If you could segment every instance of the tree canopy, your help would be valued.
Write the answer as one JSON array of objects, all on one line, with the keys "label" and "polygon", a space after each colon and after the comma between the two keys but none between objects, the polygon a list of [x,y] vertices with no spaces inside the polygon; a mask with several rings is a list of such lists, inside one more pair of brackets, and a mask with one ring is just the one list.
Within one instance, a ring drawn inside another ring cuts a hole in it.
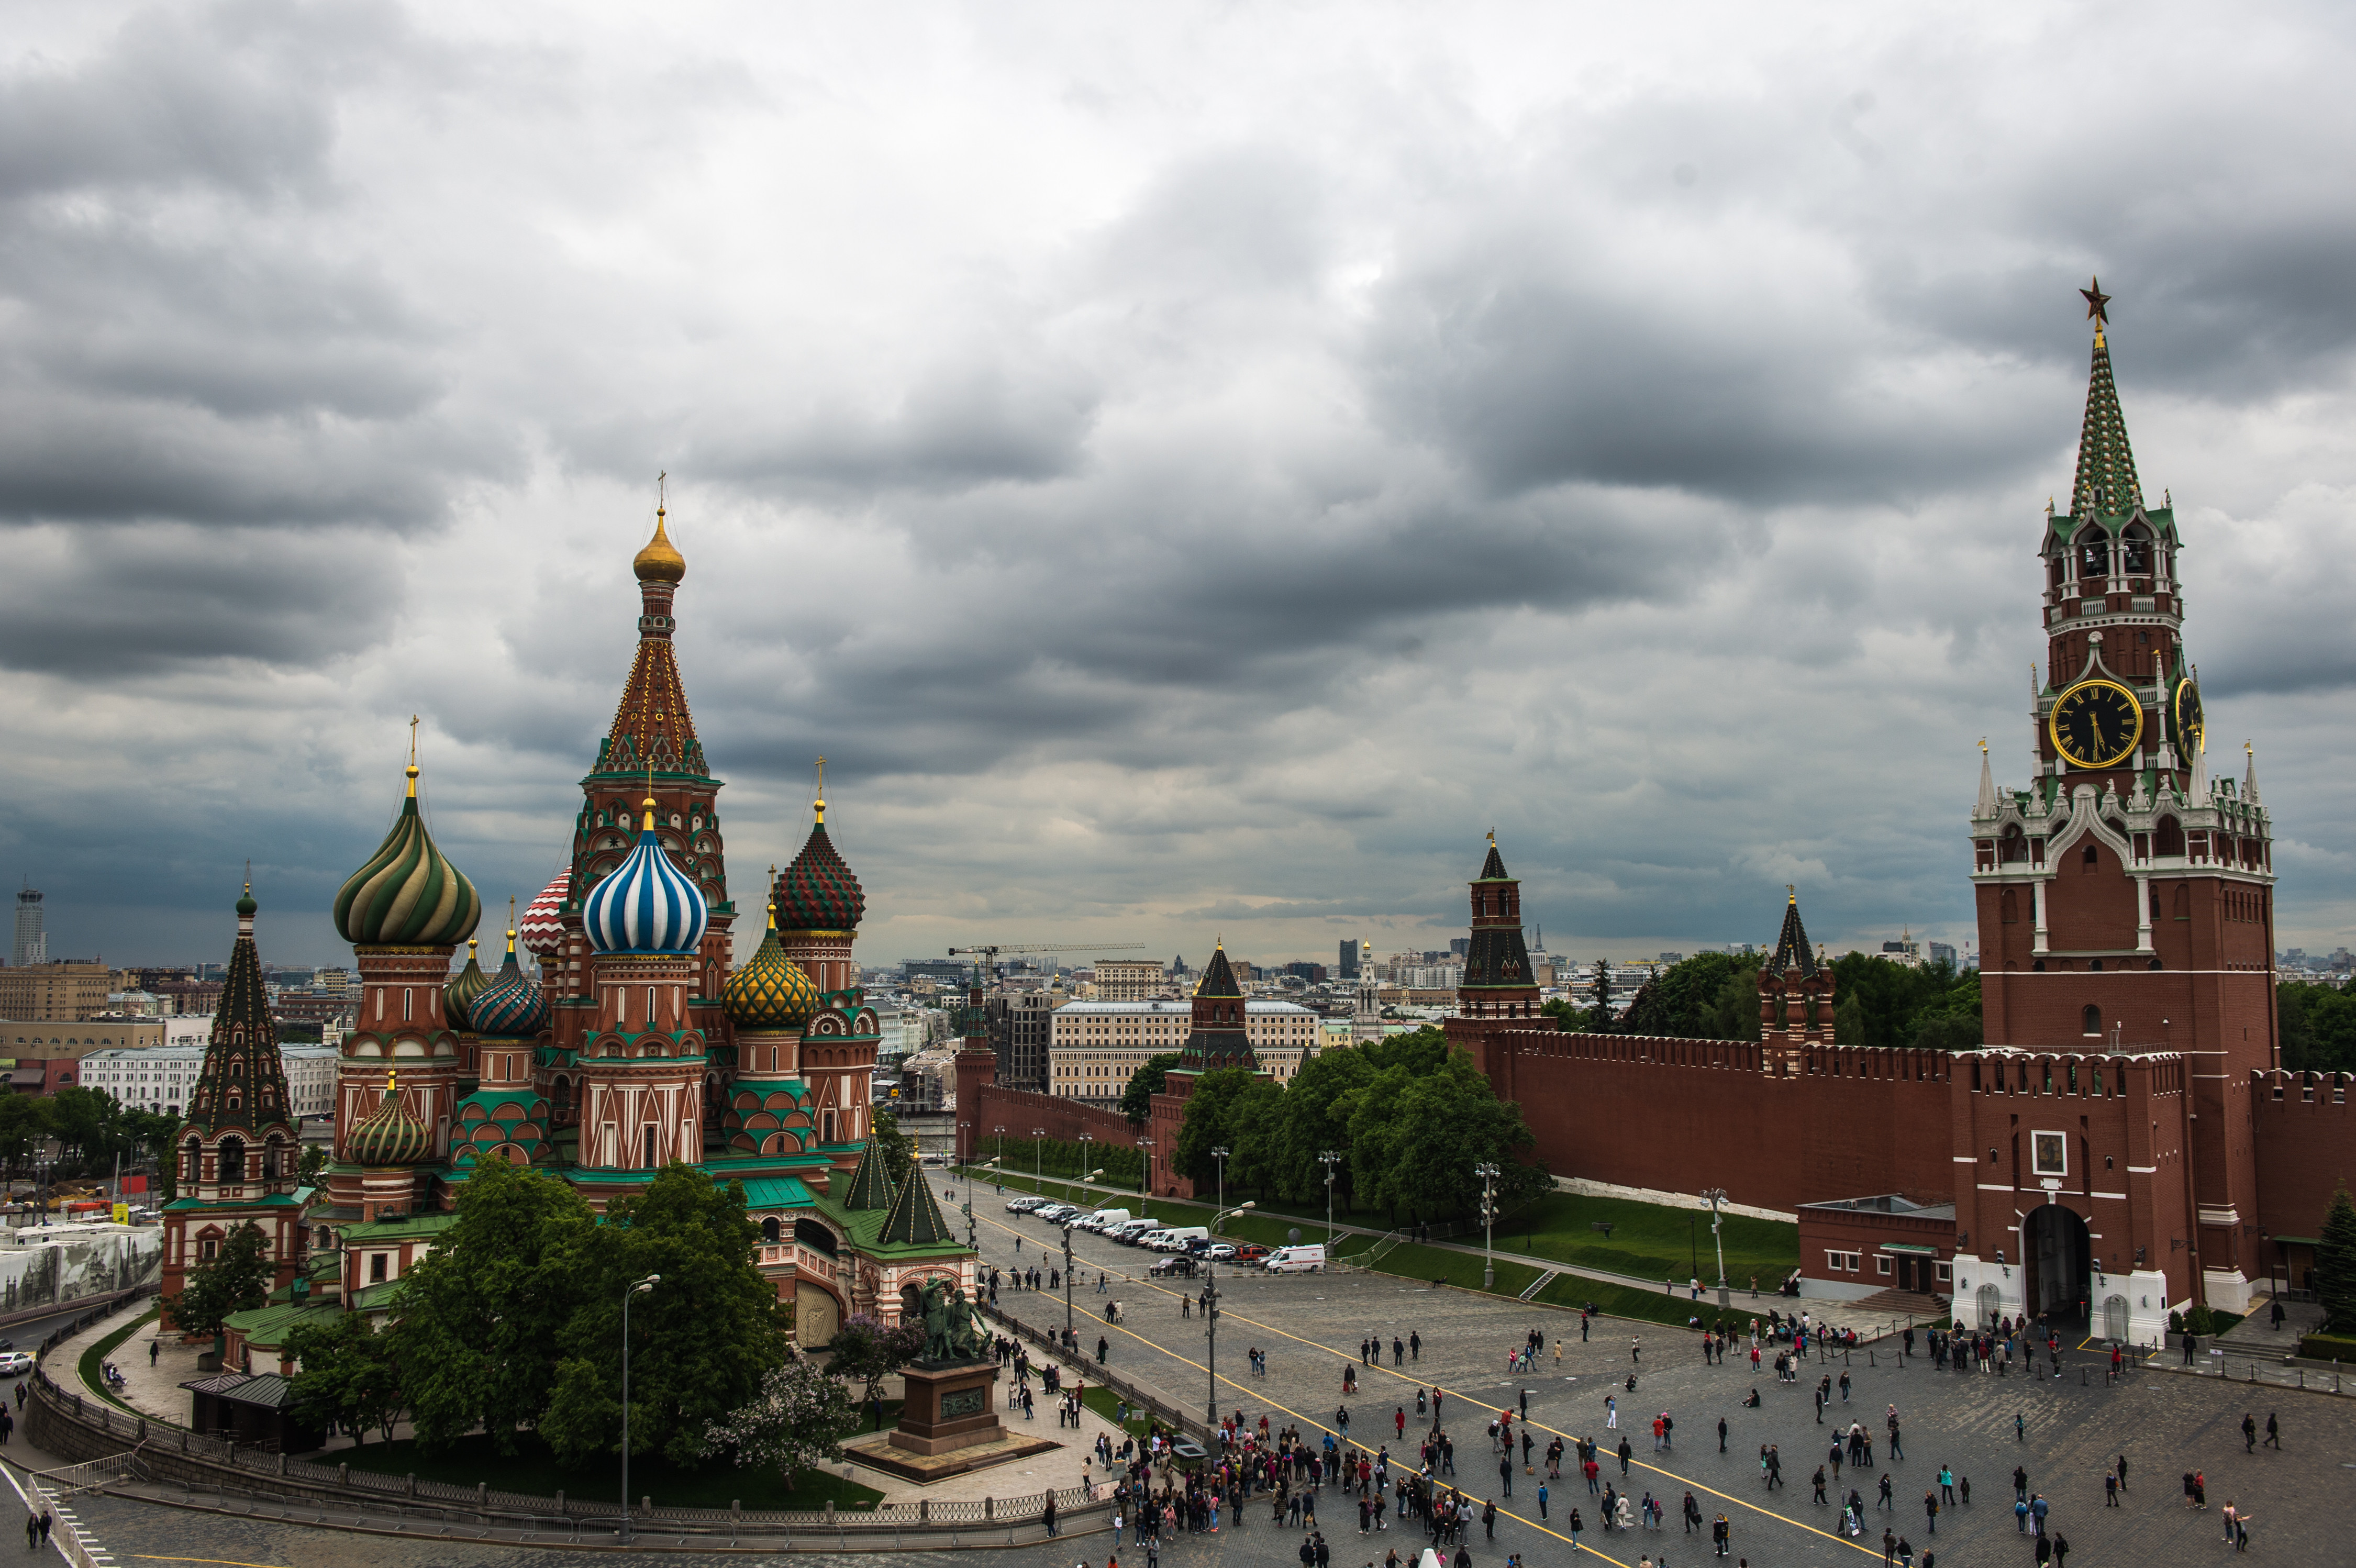
[{"label": "tree canopy", "polygon": [[1502,1168],[1501,1200],[1509,1208],[1551,1188],[1543,1167],[1523,1157],[1535,1144],[1516,1104],[1498,1101],[1487,1079],[1435,1028],[1426,1028],[1361,1045],[1323,1051],[1305,1061],[1289,1086],[1280,1088],[1237,1068],[1202,1074],[1189,1099],[1174,1156],[1177,1168],[1206,1186],[1216,1174],[1211,1148],[1229,1147],[1226,1185],[1230,1201],[1242,1190],[1296,1202],[1323,1201],[1326,1172],[1319,1155],[1329,1149],[1344,1155],[1334,1173],[1338,1207],[1378,1207],[1398,1221],[1464,1215],[1476,1208],[1481,1187],[1472,1167],[1487,1160]]},{"label": "tree canopy", "polygon": [[2338,1186],[2318,1238],[2315,1270],[2318,1296],[2325,1313],[2325,1331],[2342,1334],[2356,1333],[2356,1204],[2352,1204],[2345,1184]]},{"label": "tree canopy", "polygon": [[[1983,1044],[1979,981],[1976,971],[1959,972],[1945,961],[1920,966],[1897,963],[1878,954],[1853,952],[1833,961],[1835,1037],[1839,1044],[1881,1047],[1972,1048]],[[1543,1010],[1566,1030],[1689,1038],[1753,1040],[1760,1038],[1758,984],[1760,955],[1703,952],[1663,970],[1640,988],[1619,1020],[1601,1024],[1599,1009],[1580,1009],[1561,1001],[1547,1003]],[[2356,1007],[2351,1007],[2351,1037],[2356,1040]]]},{"label": "tree canopy", "polygon": [[2356,980],[2342,987],[2325,983],[2286,981],[2277,984],[2279,1039],[2282,1067],[2289,1070],[2356,1072]]},{"label": "tree canopy", "polygon": [[1151,1097],[1163,1091],[1167,1071],[1181,1060],[1181,1052],[1167,1052],[1152,1055],[1134,1072],[1119,1105],[1121,1112],[1133,1125],[1143,1125],[1150,1117]]},{"label": "tree canopy", "polygon": [[161,1298],[161,1305],[173,1326],[184,1333],[196,1336],[219,1335],[228,1316],[265,1305],[275,1273],[268,1238],[250,1221],[230,1232],[220,1244],[214,1257],[198,1262],[188,1272],[183,1292]]}]

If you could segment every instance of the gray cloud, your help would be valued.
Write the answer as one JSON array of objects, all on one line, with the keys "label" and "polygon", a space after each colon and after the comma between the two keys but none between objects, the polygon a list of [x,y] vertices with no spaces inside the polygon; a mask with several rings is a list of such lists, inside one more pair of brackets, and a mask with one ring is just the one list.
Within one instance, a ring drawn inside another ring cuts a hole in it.
[{"label": "gray cloud", "polygon": [[[1333,11],[1098,16],[1019,6],[920,48],[889,11],[820,28],[756,10],[641,25],[532,8],[472,15],[249,3],[37,16],[0,88],[0,659],[11,671],[8,852],[48,890],[64,946],[217,949],[224,881],[252,854],[278,952],[332,959],[326,899],[382,831],[409,713],[423,714],[435,830],[490,896],[545,879],[628,662],[654,473],[671,473],[683,670],[723,798],[738,878],[798,843],[811,756],[830,756],[838,837],[872,889],[867,948],[887,958],[973,938],[1108,934],[1199,953],[1215,924],[1252,957],[1323,956],[1338,934],[1438,946],[1494,823],[1552,941],[1625,953],[1768,936],[1788,881],[1828,941],[1969,930],[1960,830],[1986,733],[2007,775],[2022,775],[2040,501],[2067,486],[2086,363],[2073,287],[2094,271],[2116,293],[2115,353],[2147,486],[2172,486],[2191,546],[2193,637],[2219,727],[2260,734],[2298,869],[2283,888],[2286,936],[2345,941],[2356,844],[2332,808],[2356,654],[2346,631],[2349,375],[2347,23],[2328,9],[2284,13],[2287,54],[2206,13],[1881,20],[1827,32],[1730,11],[1706,59],[1656,18],[1473,10],[1440,33],[1410,9]],[[2097,48],[2137,90],[2088,94],[2082,63]]]}]

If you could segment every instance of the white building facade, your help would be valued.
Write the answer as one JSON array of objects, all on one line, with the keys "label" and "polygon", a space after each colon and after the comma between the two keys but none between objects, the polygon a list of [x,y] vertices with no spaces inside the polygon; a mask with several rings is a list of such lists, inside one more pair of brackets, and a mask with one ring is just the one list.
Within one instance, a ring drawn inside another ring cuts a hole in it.
[{"label": "white building facade", "polygon": [[[82,1059],[80,1086],[108,1092],[118,1103],[158,1113],[180,1114],[202,1069],[205,1048],[203,1044],[174,1043],[152,1048],[102,1050]],[[298,1118],[323,1117],[332,1113],[337,1050],[327,1046],[288,1045],[279,1047],[293,1113]]]},{"label": "white building facade", "polygon": [[[1117,1105],[1133,1076],[1152,1055],[1179,1051],[1192,1028],[1192,1001],[1165,1000],[1136,1002],[1072,1002],[1055,1011],[1051,1021],[1049,1093],[1108,1107]],[[1261,1063],[1280,1085],[1287,1083],[1320,1047],[1321,1015],[1309,1008],[1285,1002],[1252,1000],[1246,1003],[1246,1036]]]}]

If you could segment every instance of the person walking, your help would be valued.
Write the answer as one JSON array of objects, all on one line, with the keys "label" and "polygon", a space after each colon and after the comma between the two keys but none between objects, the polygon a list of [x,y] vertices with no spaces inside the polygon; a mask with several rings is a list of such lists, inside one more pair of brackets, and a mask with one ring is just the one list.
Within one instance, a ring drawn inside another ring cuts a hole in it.
[{"label": "person walking", "polygon": [[2276,1413],[2270,1412],[2265,1426],[2266,1437],[2263,1445],[2272,1447],[2280,1453],[2279,1429]]},{"label": "person walking", "polygon": [[1616,1395],[1607,1395],[1606,1402],[1607,1415],[1606,1430],[1617,1430],[1617,1411]]},{"label": "person walking", "polygon": [[2239,1428],[2244,1439],[2245,1454],[2254,1454],[2256,1444],[2257,1428],[2253,1415],[2246,1411]]},{"label": "person walking", "polygon": [[1719,1439],[1721,1455],[1727,1452],[1727,1444],[1729,1428],[1727,1421],[1721,1416],[1718,1423],[1718,1434]]},{"label": "person walking", "polygon": [[2115,1473],[2120,1492],[2127,1492],[2128,1459],[2122,1452],[2117,1457],[2115,1465]]},{"label": "person walking", "polygon": [[1411,1331],[1408,1340],[1410,1362],[1419,1362],[1420,1340],[1419,1332]]},{"label": "person walking", "polygon": [[1511,1481],[1513,1466],[1510,1457],[1500,1460],[1498,1468],[1501,1483],[1501,1495],[1508,1498],[1512,1496]]},{"label": "person walking", "polygon": [[1542,1520],[1547,1517],[1549,1492],[1546,1483],[1542,1478],[1537,1487],[1537,1498],[1538,1509]]},{"label": "person walking", "polygon": [[1927,1533],[1936,1535],[1936,1520],[1940,1509],[1940,1503],[1937,1495],[1933,1492],[1927,1490],[1923,1500],[1927,1522]]},{"label": "person walking", "polygon": [[1580,1509],[1575,1509],[1570,1512],[1567,1524],[1567,1530],[1570,1539],[1572,1554],[1576,1554],[1579,1549],[1580,1534],[1584,1527]]},{"label": "person walking", "polygon": [[2117,1479],[2115,1474],[2106,1473],[2104,1478],[2106,1508],[2118,1508],[2118,1487]]},{"label": "person walking", "polygon": [[1954,1474],[1950,1466],[1943,1464],[1938,1476],[1938,1482],[1941,1491],[1941,1499],[1943,1503],[1951,1506],[1954,1503]]}]

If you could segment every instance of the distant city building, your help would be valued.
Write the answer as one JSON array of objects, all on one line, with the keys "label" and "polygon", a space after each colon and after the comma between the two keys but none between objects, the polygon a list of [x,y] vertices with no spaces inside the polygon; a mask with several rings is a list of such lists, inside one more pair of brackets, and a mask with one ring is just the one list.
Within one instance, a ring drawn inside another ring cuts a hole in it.
[{"label": "distant city building", "polygon": [[1934,964],[1943,962],[1953,968],[1958,964],[1958,955],[1956,948],[1951,944],[1934,941],[1928,944],[1927,950],[1931,962]]},{"label": "distant city building", "polygon": [[11,967],[19,969],[48,962],[43,908],[43,894],[27,886],[18,893]]},{"label": "distant city building", "polygon": [[79,1084],[81,1060],[93,1053],[112,1048],[146,1050],[162,1047],[166,1038],[164,1020],[0,1021],[0,1064],[5,1064],[10,1085],[18,1094],[49,1094]]},{"label": "distant city building", "polygon": [[1062,993],[1044,991],[1001,992],[984,998],[985,1014],[991,1047],[997,1058],[996,1082],[1003,1086],[1036,1092],[1048,1092],[1050,1023],[1055,1011],[1067,1001]]},{"label": "distant city building", "polygon": [[106,1010],[108,994],[116,989],[112,972],[103,962],[46,962],[0,970],[0,1017],[30,1022],[76,1021]]},{"label": "distant city building", "polygon": [[1686,954],[1679,952],[1664,951],[1659,954],[1658,961],[1663,966],[1670,966],[1685,961]]},{"label": "distant city building", "polygon": [[1098,960],[1094,967],[1094,982],[1098,999],[1109,1002],[1130,1002],[1151,1000],[1167,994],[1170,988],[1168,972],[1159,961]]},{"label": "distant city building", "polygon": [[1358,978],[1362,944],[1358,939],[1342,939],[1339,944],[1337,976],[1341,981],[1355,981]]},{"label": "distant city building", "polygon": [[312,989],[325,994],[342,996],[348,993],[352,975],[348,969],[341,966],[316,968],[312,976]]},{"label": "distant city building", "polygon": [[904,979],[912,983],[920,980],[929,981],[937,986],[952,989],[962,989],[973,967],[969,961],[948,959],[910,959],[904,961],[901,967]]},{"label": "distant city building", "polygon": [[[1192,1001],[1166,999],[1127,1003],[1074,1002],[1054,1012],[1051,1049],[1052,1093],[1108,1107],[1117,1104],[1133,1075],[1152,1055],[1181,1050],[1191,1029]],[[1288,1082],[1309,1055],[1320,1047],[1321,1016],[1312,1009],[1289,1002],[1251,1000],[1245,1003],[1245,1034],[1262,1066],[1280,1083]]]},{"label": "distant city building", "polygon": [[1449,949],[1449,956],[1461,961],[1470,955],[1471,938],[1462,938],[1451,939]]}]

